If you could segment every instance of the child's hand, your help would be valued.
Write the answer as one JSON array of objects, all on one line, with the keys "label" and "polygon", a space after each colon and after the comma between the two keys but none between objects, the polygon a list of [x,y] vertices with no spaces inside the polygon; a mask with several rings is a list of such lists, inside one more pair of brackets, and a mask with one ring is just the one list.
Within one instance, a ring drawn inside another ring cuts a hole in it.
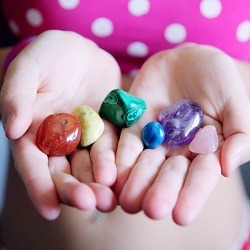
[{"label": "child's hand", "polygon": [[120,70],[113,58],[90,41],[70,32],[50,31],[44,33],[18,55],[8,69],[1,93],[1,111],[7,136],[11,139],[11,147],[16,167],[25,184],[30,197],[38,210],[45,218],[50,219],[56,218],[59,214],[60,202],[85,210],[91,209],[96,207],[101,210],[106,211],[113,209],[116,203],[113,193],[109,187],[116,181],[116,170],[114,157],[117,141],[117,132],[111,124],[106,123],[104,135],[92,146],[91,153],[87,149],[77,151],[70,157],[71,165],[65,157],[49,157],[40,151],[35,144],[36,133],[39,125],[48,114],[59,112],[70,112],[77,106],[81,104],[90,106],[97,111],[108,92],[115,88],[120,88]]},{"label": "child's hand", "polygon": [[[114,189],[119,197],[120,204],[128,213],[135,213],[142,210],[151,218],[160,219],[172,212],[174,221],[182,226],[192,223],[198,215],[213,190],[216,186],[222,174],[227,176],[237,167],[250,159],[250,118],[249,114],[250,106],[247,94],[240,76],[232,59],[216,49],[206,46],[198,46],[192,44],[159,53],[147,61],[136,78],[130,90],[132,94],[142,97],[147,103],[148,108],[146,112],[134,126],[122,130],[121,137],[118,146],[116,162],[118,169],[118,178]],[[148,149],[144,150],[141,138],[141,131],[145,124],[156,119],[160,111],[174,102],[184,98],[193,100],[201,106],[204,112],[204,125],[211,124],[217,128],[220,146],[216,153],[205,155],[195,155],[190,152],[187,147],[172,148],[165,145],[153,150]]]}]

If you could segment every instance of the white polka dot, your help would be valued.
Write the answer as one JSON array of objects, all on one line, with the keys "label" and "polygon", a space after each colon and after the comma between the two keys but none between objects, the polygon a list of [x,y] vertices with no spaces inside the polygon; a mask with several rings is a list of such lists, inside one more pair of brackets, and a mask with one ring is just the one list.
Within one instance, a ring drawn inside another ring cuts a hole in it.
[{"label": "white polka dot", "polygon": [[9,22],[9,26],[12,31],[14,34],[18,34],[20,31],[20,30],[17,24],[14,20],[10,20]]},{"label": "white polka dot", "polygon": [[33,9],[28,9],[26,13],[26,19],[30,25],[34,27],[38,27],[42,24],[43,20],[43,17],[40,11],[36,9],[32,8]]},{"label": "white polka dot", "polygon": [[220,1],[221,0],[202,0],[200,4],[200,11],[203,16],[207,18],[215,18],[219,16],[222,10],[222,5]]},{"label": "white polka dot", "polygon": [[69,10],[71,10],[75,8],[79,5],[80,1],[81,0],[58,0],[59,5],[64,9]]},{"label": "white polka dot", "polygon": [[101,18],[98,18],[93,22],[91,26],[91,31],[92,29],[93,34],[99,37],[105,37],[109,36],[113,33],[114,27],[112,21],[110,19],[103,17],[99,17]]},{"label": "white polka dot", "polygon": [[134,78],[138,75],[139,71],[139,69],[133,69],[129,71],[129,77],[130,75],[133,79]]},{"label": "white polka dot", "polygon": [[236,36],[237,40],[241,42],[245,42],[250,41],[250,21],[245,21],[241,22],[237,28],[236,32]]},{"label": "white polka dot", "polygon": [[149,0],[130,0],[128,3],[128,9],[130,13],[131,14],[135,16],[140,16],[144,15],[148,13],[150,9],[150,4]]},{"label": "white polka dot", "polygon": [[131,56],[141,57],[145,57],[148,53],[148,48],[146,44],[142,42],[134,42],[130,44],[127,49],[127,53]]},{"label": "white polka dot", "polygon": [[183,42],[186,39],[187,33],[186,29],[182,24],[174,23],[170,25],[165,29],[164,34],[165,38],[168,42],[176,44],[179,43]]}]

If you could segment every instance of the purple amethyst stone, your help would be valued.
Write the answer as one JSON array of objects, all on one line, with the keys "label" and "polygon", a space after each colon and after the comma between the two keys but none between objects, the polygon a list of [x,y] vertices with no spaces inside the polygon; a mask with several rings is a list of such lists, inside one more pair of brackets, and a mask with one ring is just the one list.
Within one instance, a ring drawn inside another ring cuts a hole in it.
[{"label": "purple amethyst stone", "polygon": [[174,104],[168,107],[160,112],[157,120],[161,123],[165,130],[165,137],[164,141],[171,146],[181,146],[190,143],[201,126],[203,121],[203,112],[200,106],[196,103],[187,99],[183,99],[174,103]]}]

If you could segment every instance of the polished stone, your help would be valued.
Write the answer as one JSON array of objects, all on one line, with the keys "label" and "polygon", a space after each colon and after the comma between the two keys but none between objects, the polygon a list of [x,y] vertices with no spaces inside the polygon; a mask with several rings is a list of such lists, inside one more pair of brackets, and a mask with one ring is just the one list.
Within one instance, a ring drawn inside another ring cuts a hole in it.
[{"label": "polished stone", "polygon": [[68,113],[58,113],[47,116],[43,121],[39,127],[36,138],[36,144],[41,151],[48,155],[53,156],[65,156],[73,152],[78,145],[81,137],[81,125],[79,119],[75,115]]},{"label": "polished stone", "polygon": [[123,128],[128,127],[134,124],[142,115],[146,109],[146,104],[144,100],[140,98],[130,94],[120,89],[116,89],[112,91],[111,91],[104,100],[100,108],[99,113],[101,117],[117,125],[118,126]]},{"label": "polished stone", "polygon": [[203,112],[200,106],[196,103],[190,100],[184,99],[176,102],[172,105],[166,108],[159,113],[158,120],[163,126],[165,130],[165,141],[168,145],[173,146],[179,146],[186,145],[191,142],[197,132],[201,126],[203,121]]},{"label": "polished stone", "polygon": [[189,150],[194,153],[201,154],[209,154],[215,152],[218,148],[218,143],[219,145],[217,132],[215,126],[211,125],[207,125],[200,129],[196,134],[194,138],[189,145]]},{"label": "polished stone", "polygon": [[142,131],[141,136],[143,142],[146,148],[153,149],[154,149],[160,145],[161,145],[164,140],[165,136],[164,128],[163,127],[159,122],[153,121],[145,125]]},{"label": "polished stone", "polygon": [[92,144],[100,138],[104,131],[104,123],[100,116],[99,116],[97,112],[88,106],[77,106],[73,111],[73,112],[79,119],[81,123],[81,139],[80,144],[83,148]]}]

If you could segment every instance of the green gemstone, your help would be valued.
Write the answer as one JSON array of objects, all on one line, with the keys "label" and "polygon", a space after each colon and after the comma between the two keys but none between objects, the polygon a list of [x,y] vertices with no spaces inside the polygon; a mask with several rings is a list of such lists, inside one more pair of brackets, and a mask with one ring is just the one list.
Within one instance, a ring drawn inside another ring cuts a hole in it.
[{"label": "green gemstone", "polygon": [[146,104],[144,100],[140,98],[130,94],[120,89],[116,89],[114,90],[113,90],[107,95],[102,104],[99,111],[99,115],[103,118],[110,121],[118,126],[123,128],[131,126],[133,124],[139,119],[146,109]]}]

